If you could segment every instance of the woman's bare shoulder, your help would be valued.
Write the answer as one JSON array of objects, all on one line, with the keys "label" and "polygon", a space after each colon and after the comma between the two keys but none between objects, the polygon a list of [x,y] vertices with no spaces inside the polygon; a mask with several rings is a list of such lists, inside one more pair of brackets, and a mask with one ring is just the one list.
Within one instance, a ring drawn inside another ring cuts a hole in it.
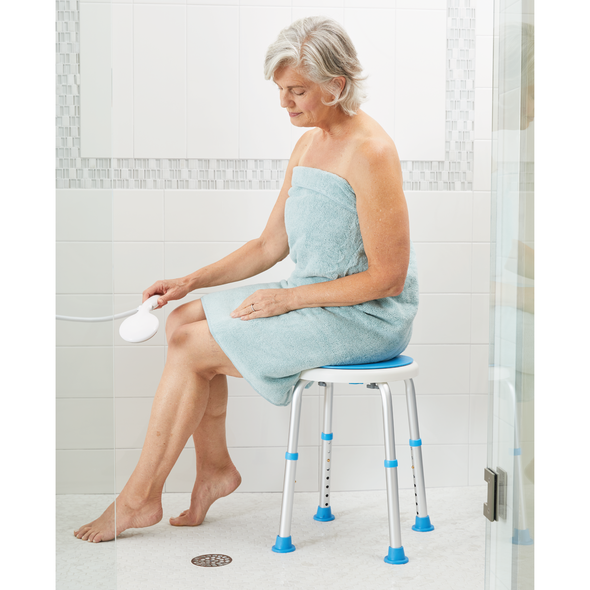
[{"label": "woman's bare shoulder", "polygon": [[355,147],[354,156],[349,163],[348,177],[352,186],[367,186],[377,178],[384,178],[401,177],[401,166],[395,144],[387,134],[378,132],[366,135],[360,139]]}]

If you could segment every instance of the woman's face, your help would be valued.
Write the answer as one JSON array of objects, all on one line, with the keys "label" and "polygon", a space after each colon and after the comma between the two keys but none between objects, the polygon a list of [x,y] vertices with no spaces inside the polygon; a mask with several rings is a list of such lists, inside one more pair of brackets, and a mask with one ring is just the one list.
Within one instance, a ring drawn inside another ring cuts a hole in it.
[{"label": "woman's face", "polygon": [[322,98],[327,101],[333,100],[333,96],[322,91],[319,85],[309,80],[298,70],[289,66],[285,66],[276,70],[274,80],[278,87],[280,94],[280,105],[287,110],[292,124],[298,127],[316,127],[321,122],[332,117],[334,107],[329,107],[322,103]]}]

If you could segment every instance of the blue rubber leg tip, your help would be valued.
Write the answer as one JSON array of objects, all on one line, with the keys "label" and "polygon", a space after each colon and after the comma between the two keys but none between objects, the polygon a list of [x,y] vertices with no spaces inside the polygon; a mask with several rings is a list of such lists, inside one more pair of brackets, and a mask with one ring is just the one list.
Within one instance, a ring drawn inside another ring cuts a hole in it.
[{"label": "blue rubber leg tip", "polygon": [[429,516],[424,517],[420,517],[416,516],[415,525],[412,526],[412,530],[420,532],[426,532],[434,530],[434,526],[431,524]]},{"label": "blue rubber leg tip", "polygon": [[286,553],[295,551],[296,547],[292,544],[291,540],[291,536],[287,537],[281,537],[277,535],[276,542],[272,547],[272,551],[279,553]]},{"label": "blue rubber leg tip", "polygon": [[403,546],[398,547],[400,548],[395,548],[389,547],[388,555],[384,559],[385,562],[391,564],[406,564],[409,560],[405,555]]},{"label": "blue rubber leg tip", "polygon": [[318,506],[317,513],[313,517],[314,520],[322,522],[326,522],[334,520],[335,516],[331,512],[331,506],[326,507],[322,507]]},{"label": "blue rubber leg tip", "polygon": [[514,529],[514,535],[512,539],[512,543],[516,545],[533,545],[533,540],[531,537],[528,529]]}]

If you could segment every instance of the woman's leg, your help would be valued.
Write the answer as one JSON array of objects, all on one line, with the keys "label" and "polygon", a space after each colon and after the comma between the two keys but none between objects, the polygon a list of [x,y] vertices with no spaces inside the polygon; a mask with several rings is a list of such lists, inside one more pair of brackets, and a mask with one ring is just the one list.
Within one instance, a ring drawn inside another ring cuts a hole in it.
[{"label": "woman's leg", "polygon": [[177,526],[196,526],[202,523],[210,506],[218,499],[231,493],[241,484],[241,477],[230,457],[227,447],[225,426],[227,406],[227,379],[225,375],[217,375],[210,383],[210,397],[205,413],[193,436],[196,454],[196,479],[191,496],[190,508],[182,512],[178,517],[169,519],[171,524]]},{"label": "woman's leg", "polygon": [[[195,526],[202,523],[209,508],[214,501],[233,492],[241,484],[241,477],[231,460],[227,447],[225,427],[228,395],[227,386],[227,379],[225,375],[218,375],[210,381],[210,394],[207,407],[199,425],[193,434],[196,456],[197,475],[191,496],[190,508],[184,511],[177,518],[170,518],[170,523],[176,526]],[[182,325],[206,319],[200,299],[178,307],[169,315],[166,326],[168,341],[176,329]]]},{"label": "woman's leg", "polygon": [[[75,534],[78,538],[95,542],[112,539],[128,528],[139,528],[158,523],[162,516],[161,494],[165,480],[190,436],[194,433],[206,412],[210,397],[210,382],[216,375],[225,374],[240,377],[239,373],[211,336],[205,320],[177,327],[170,340],[167,360],[161,381],[156,392],[145,442],[138,465],[116,501],[99,519],[80,528]],[[116,532],[114,525],[115,508],[116,512]]]}]

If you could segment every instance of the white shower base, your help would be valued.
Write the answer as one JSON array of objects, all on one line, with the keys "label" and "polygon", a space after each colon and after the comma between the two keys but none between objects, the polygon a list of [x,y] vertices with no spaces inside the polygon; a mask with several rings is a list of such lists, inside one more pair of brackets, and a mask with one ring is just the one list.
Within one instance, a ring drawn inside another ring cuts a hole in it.
[{"label": "white shower base", "polygon": [[[279,493],[235,493],[214,503],[201,527],[173,528],[168,522],[169,516],[176,516],[189,505],[190,495],[168,493],[163,496],[164,519],[157,525],[146,529],[133,529],[125,532],[114,542],[96,544],[80,541],[74,537],[73,530],[97,517],[113,499],[110,495],[63,495],[57,497],[57,590],[153,590],[220,589],[261,590],[281,588],[292,590],[360,590],[402,589],[415,590],[478,590],[484,587],[485,520],[482,511],[486,487],[427,488],[428,509],[435,531],[420,534],[411,530],[414,519],[414,495],[411,489],[400,490],[403,547],[410,563],[393,566],[383,562],[388,549],[386,492],[333,492],[331,498],[335,520],[328,523],[315,522],[312,517],[317,507],[317,493],[296,493],[291,536],[298,550],[288,554],[277,554],[271,551],[278,531],[281,497]],[[217,568],[196,567],[190,562],[193,557],[211,552],[231,556],[232,564]]]}]

